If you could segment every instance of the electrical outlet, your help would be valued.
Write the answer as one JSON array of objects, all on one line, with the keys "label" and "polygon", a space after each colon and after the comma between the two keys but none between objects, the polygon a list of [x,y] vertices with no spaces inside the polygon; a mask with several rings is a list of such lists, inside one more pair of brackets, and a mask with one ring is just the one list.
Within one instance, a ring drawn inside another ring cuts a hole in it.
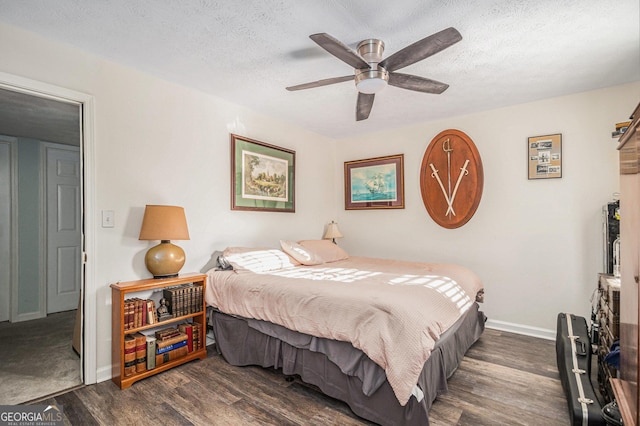
[{"label": "electrical outlet", "polygon": [[115,217],[114,212],[113,210],[103,210],[102,213],[102,227],[105,228],[112,228],[115,226],[114,221]]}]

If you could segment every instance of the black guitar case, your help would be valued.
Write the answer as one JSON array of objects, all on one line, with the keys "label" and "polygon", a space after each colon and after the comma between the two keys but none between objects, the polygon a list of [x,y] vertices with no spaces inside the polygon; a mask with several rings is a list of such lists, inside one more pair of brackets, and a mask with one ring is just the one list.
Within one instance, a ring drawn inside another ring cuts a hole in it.
[{"label": "black guitar case", "polygon": [[591,347],[587,323],[584,317],[576,316],[571,314],[559,313],[557,320],[557,331],[556,342],[557,364],[563,388],[567,398],[570,417],[572,426],[607,425],[602,415],[602,407],[596,395],[591,382]]}]

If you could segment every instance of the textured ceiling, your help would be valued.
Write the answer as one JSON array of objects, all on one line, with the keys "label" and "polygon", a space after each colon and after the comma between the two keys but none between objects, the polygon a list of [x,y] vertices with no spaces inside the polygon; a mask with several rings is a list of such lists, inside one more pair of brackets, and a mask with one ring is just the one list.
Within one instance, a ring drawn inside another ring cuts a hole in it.
[{"label": "textured ceiling", "polygon": [[0,88],[0,134],[4,135],[27,138],[76,146],[80,146],[80,106],[76,104],[63,102],[42,97],[38,97]]},{"label": "textured ceiling", "polygon": [[[370,0],[366,1],[346,0],[209,0],[191,1],[169,0],[0,0],[0,20],[8,23],[178,83],[195,88],[333,138],[338,138],[552,97],[640,80],[640,13],[638,0]],[[353,73],[353,69],[317,46],[308,35],[325,31],[353,48],[365,38],[381,38],[386,46],[384,58],[419,39],[451,26],[456,28],[464,38],[457,44],[401,71],[448,83],[451,87],[441,95],[418,93],[389,86],[377,94],[369,120],[355,122],[356,89],[352,81],[292,93],[285,90],[287,86]]]}]

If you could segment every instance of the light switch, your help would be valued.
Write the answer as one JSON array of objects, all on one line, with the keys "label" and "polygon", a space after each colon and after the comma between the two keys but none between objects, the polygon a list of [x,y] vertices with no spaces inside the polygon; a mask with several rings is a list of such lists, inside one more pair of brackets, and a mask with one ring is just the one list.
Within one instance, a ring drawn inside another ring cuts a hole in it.
[{"label": "light switch", "polygon": [[115,226],[114,221],[114,211],[112,210],[103,210],[102,213],[102,227],[105,228],[112,228]]}]

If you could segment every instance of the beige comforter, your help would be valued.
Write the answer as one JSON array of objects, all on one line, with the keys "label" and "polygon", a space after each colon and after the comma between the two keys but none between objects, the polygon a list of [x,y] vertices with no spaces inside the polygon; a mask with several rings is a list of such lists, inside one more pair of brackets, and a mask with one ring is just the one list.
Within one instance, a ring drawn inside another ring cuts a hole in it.
[{"label": "beige comforter", "polygon": [[301,266],[258,273],[246,271],[210,271],[206,295],[207,303],[226,313],[268,321],[304,333],[320,337],[351,342],[385,370],[387,378],[400,404],[404,406],[408,402],[419,375],[437,340],[472,304],[482,287],[480,278],[465,267],[449,264],[434,264],[355,257],[345,260],[313,266]]}]

